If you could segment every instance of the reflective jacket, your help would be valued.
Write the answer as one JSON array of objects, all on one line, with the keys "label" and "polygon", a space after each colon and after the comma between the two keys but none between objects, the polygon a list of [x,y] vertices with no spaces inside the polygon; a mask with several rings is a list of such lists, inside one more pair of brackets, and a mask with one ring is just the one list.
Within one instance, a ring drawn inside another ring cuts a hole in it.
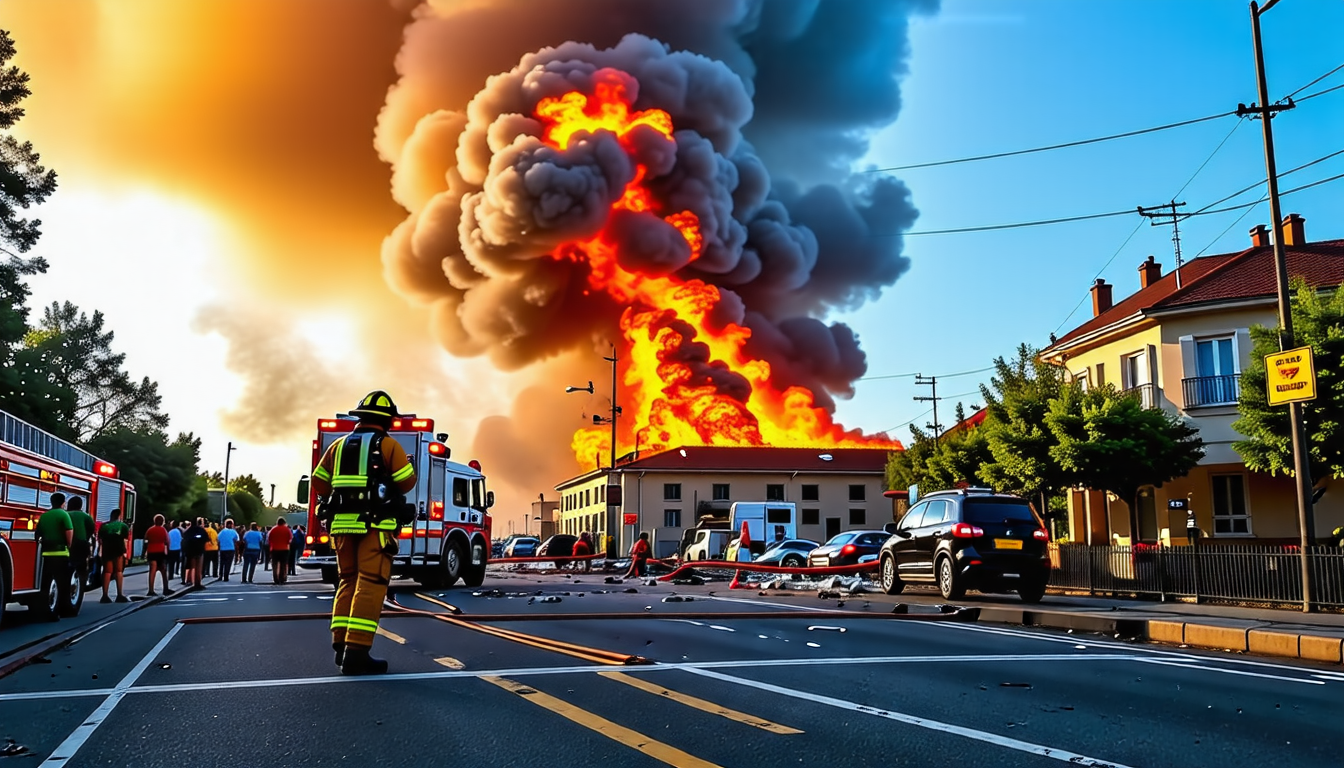
[{"label": "reflective jacket", "polygon": [[[377,484],[387,481],[403,494],[414,488],[416,480],[415,471],[401,445],[394,439],[387,439],[382,430],[372,426],[361,426],[353,432],[338,439],[328,448],[312,474],[312,483],[317,496],[331,500],[336,510],[329,527],[329,532],[334,535],[367,533],[371,529],[394,531],[399,527],[394,517],[373,515],[377,507]],[[371,447],[381,438],[380,451],[383,477],[373,477],[375,460]]]}]

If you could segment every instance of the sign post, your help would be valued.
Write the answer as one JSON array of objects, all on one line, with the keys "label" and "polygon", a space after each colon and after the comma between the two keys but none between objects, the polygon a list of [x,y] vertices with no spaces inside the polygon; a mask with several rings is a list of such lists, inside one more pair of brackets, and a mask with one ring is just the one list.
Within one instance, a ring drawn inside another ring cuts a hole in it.
[{"label": "sign post", "polygon": [[1312,347],[1301,347],[1265,356],[1268,405],[1273,406],[1315,400],[1317,390],[1312,351]]}]

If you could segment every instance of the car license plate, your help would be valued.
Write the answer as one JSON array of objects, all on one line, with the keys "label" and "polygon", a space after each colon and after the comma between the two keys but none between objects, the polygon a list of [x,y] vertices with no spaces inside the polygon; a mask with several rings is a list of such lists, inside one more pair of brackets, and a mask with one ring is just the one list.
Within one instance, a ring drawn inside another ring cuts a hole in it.
[{"label": "car license plate", "polygon": [[994,544],[996,549],[1003,549],[1020,550],[1024,547],[1022,541],[1013,539],[999,539],[994,539]]}]

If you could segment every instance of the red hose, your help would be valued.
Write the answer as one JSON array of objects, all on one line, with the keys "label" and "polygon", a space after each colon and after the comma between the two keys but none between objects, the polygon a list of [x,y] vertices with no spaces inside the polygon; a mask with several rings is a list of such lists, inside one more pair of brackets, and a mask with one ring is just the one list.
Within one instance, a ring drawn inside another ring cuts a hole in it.
[{"label": "red hose", "polygon": [[663,581],[669,580],[686,570],[697,567],[708,569],[730,569],[739,572],[745,571],[767,573],[807,575],[838,575],[855,574],[876,571],[880,565],[877,561],[839,566],[809,567],[789,567],[743,562],[713,560],[711,561],[695,561],[683,564],[671,573],[658,578]]}]

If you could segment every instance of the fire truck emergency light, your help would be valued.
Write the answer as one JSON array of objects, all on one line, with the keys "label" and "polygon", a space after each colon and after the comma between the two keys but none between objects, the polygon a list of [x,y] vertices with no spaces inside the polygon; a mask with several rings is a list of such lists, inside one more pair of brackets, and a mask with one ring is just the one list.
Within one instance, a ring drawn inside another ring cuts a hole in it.
[{"label": "fire truck emergency light", "polygon": [[429,444],[428,449],[430,454],[436,456],[443,456],[447,454],[448,450],[446,446],[441,443],[434,442]]},{"label": "fire truck emergency light", "polygon": [[478,460],[472,459],[468,464],[469,467],[479,472],[482,471],[482,466]]},{"label": "fire truck emergency light", "polygon": [[94,464],[95,473],[103,477],[114,478],[118,477],[118,471],[114,464],[99,460]]}]

